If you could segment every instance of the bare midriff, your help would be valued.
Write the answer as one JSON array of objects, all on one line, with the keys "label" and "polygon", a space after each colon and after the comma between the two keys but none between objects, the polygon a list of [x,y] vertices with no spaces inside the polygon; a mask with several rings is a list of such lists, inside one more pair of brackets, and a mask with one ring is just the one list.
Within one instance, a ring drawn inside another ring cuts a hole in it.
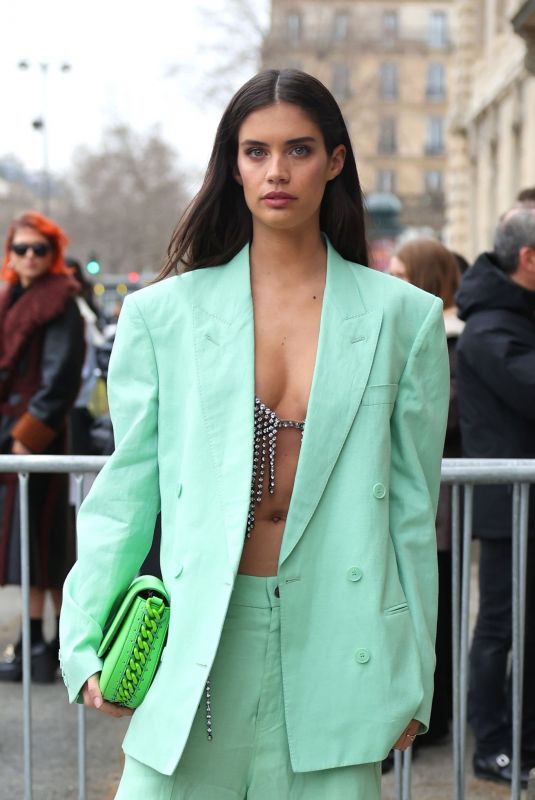
[{"label": "bare midriff", "polygon": [[[286,426],[287,418],[273,409],[277,416],[279,423],[274,438],[276,445],[273,462],[274,471],[270,471],[269,447],[269,438],[266,437],[266,457],[262,470],[261,453],[258,449],[255,453],[257,460],[256,471],[253,475],[250,514],[254,514],[252,528],[249,522],[239,568],[240,573],[259,576],[271,576],[277,574],[279,555],[292,494],[301,446],[302,432],[298,427]],[[270,488],[270,474],[272,486]]]}]

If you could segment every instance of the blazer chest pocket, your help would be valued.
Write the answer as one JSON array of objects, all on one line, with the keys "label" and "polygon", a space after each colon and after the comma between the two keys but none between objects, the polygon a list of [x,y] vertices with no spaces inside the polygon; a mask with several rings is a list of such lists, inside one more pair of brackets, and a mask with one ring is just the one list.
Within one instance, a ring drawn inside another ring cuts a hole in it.
[{"label": "blazer chest pocket", "polygon": [[389,616],[394,615],[408,611],[408,605],[406,601],[402,603],[398,604],[385,609],[384,613]]},{"label": "blazer chest pocket", "polygon": [[394,405],[396,399],[398,388],[398,384],[382,384],[380,385],[368,385],[364,391],[362,398],[361,405],[365,406],[378,405]]}]

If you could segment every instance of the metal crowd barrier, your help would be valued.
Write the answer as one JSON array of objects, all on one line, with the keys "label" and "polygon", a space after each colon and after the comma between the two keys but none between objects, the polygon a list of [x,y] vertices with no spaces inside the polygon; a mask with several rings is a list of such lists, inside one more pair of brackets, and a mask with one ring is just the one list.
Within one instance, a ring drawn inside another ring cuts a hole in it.
[{"label": "metal crowd barrier", "polygon": [[[75,480],[75,509],[78,510],[83,498],[83,474],[93,474],[98,472],[106,462],[106,457],[56,456],[0,456],[0,473],[18,473],[19,484],[21,533],[20,540],[22,619],[23,713],[23,730],[24,800],[32,800],[33,785],[32,776],[31,686],[30,631],[29,598],[30,594],[29,574],[29,497],[28,493],[30,473],[71,473]],[[86,731],[84,706],[80,705],[77,710],[78,718],[78,800],[87,800],[86,771]]]},{"label": "metal crowd barrier", "polygon": [[[464,800],[466,776],[466,738],[468,683],[470,564],[473,514],[473,491],[476,484],[513,484],[512,513],[512,725],[513,732],[511,800],[521,800],[521,741],[525,607],[530,483],[535,483],[535,460],[461,459],[443,460],[442,481],[452,485],[452,628],[453,660],[453,732],[454,800]],[[462,534],[460,520],[460,484],[464,484],[464,502]]]},{"label": "metal crowd barrier", "polygon": [[[511,800],[520,800],[521,736],[525,603],[529,497],[529,485],[535,482],[535,460],[459,459],[445,459],[442,464],[442,482],[452,485],[452,578],[453,706],[453,734],[454,800],[465,800],[469,632],[470,569],[474,484],[513,484],[512,534],[513,562],[512,575],[513,596],[512,631],[512,709],[513,735]],[[74,476],[76,489],[75,507],[77,511],[83,498],[83,475],[99,472],[107,457],[57,456],[0,456],[0,473],[19,473],[21,524],[21,582],[22,604],[23,681],[24,800],[32,800],[31,675],[29,606],[29,537],[28,484],[30,472],[70,473]],[[395,783],[398,800],[411,800],[411,783],[412,757],[410,749],[402,753],[395,751]],[[85,708],[78,706],[78,800],[87,800]],[[465,487],[462,532],[460,518],[461,500],[461,486]]]}]

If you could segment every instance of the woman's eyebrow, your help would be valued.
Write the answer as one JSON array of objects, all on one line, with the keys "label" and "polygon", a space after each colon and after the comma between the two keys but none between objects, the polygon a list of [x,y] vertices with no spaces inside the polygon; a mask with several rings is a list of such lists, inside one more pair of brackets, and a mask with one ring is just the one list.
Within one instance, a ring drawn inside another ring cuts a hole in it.
[{"label": "woman's eyebrow", "polygon": [[[312,136],[304,136],[286,140],[285,144],[290,145],[299,143],[314,142],[316,141],[316,138]],[[258,140],[248,139],[242,141],[240,145],[247,146],[260,146],[267,147],[268,143]]]}]

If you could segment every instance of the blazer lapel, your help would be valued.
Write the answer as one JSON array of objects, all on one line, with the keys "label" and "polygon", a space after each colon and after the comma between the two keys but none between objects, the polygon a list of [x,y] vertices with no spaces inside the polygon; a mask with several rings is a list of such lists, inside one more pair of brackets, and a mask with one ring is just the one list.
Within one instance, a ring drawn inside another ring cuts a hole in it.
[{"label": "blazer lapel", "polygon": [[317,355],[299,461],[278,564],[286,560],[300,539],[319,502],[359,407],[372,365],[382,321],[382,308],[370,309],[365,307],[360,295],[353,267],[343,260],[328,242],[327,278],[322,311]]},{"label": "blazer lapel", "polygon": [[226,265],[201,271],[194,282],[194,300],[193,317],[195,357],[202,412],[210,442],[213,462],[218,476],[224,517],[223,521],[230,567],[236,572],[244,541],[249,500],[252,469],[254,412],[254,333],[248,245]]}]

